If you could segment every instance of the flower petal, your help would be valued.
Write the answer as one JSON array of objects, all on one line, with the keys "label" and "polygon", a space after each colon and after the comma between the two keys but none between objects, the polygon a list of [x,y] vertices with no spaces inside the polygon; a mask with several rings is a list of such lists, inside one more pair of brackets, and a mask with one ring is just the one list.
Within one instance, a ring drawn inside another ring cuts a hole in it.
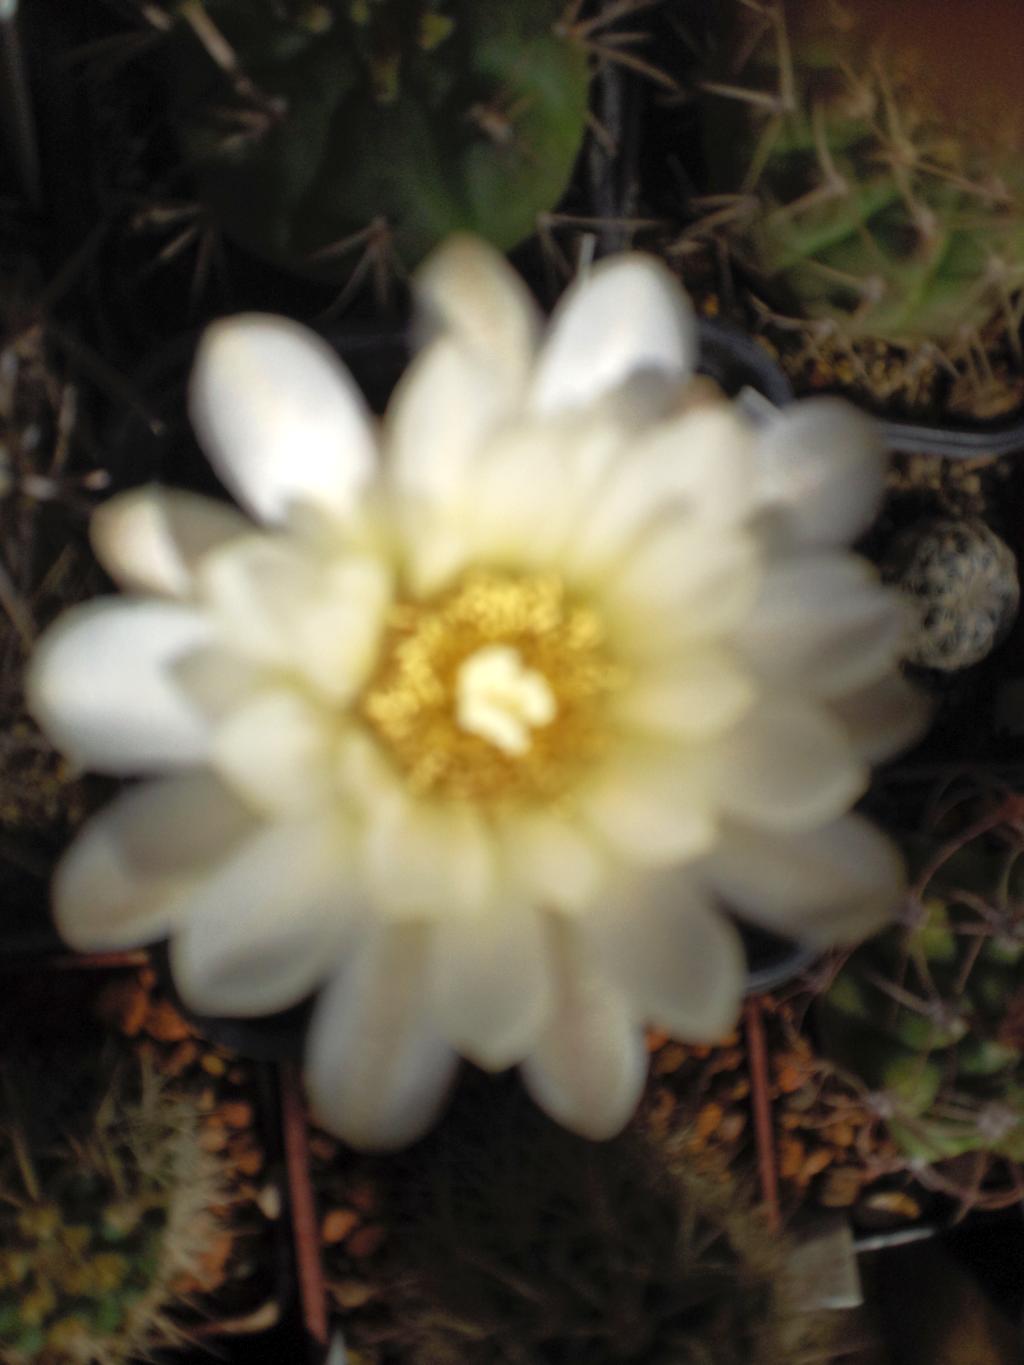
[{"label": "flower petal", "polygon": [[310,501],[334,517],[347,518],[376,469],[376,442],[372,422],[359,389],[330,346],[309,330],[287,319],[259,314],[241,314],[215,322],[202,335],[190,383],[189,408],[199,440],[221,479],[247,510],[266,523],[282,523],[292,502]]},{"label": "flower petal", "polygon": [[797,554],[766,566],[758,601],[734,637],[740,652],[767,681],[789,684],[817,696],[832,698],[872,682],[895,667],[906,639],[907,609],[898,592],[882,588],[872,566],[853,554],[822,553]]},{"label": "flower petal", "polygon": [[654,257],[627,253],[600,263],[568,289],[556,309],[537,362],[529,403],[531,410],[544,415],[591,402],[632,379],[654,375],[676,383],[694,370],[698,348],[696,321],[691,304],[672,273]]},{"label": "flower petal", "polygon": [[878,763],[909,747],[923,736],[929,725],[934,709],[928,698],[899,675],[894,673],[857,691],[848,694],[830,704],[830,710],[839,720],[856,752],[866,763]]},{"label": "flower petal", "polygon": [[217,621],[219,639],[233,652],[264,665],[286,668],[292,663],[292,643],[287,631],[293,614],[317,588],[314,563],[283,537],[255,533],[207,555],[199,567],[196,584],[202,600]]},{"label": "flower petal", "polygon": [[325,561],[309,555],[283,537],[258,534],[237,541],[205,557],[197,576],[199,590],[216,616],[221,639],[236,653],[270,667],[300,673],[325,700],[338,704],[349,700],[364,682],[375,661],[384,618],[392,596],[391,572],[385,564],[366,556],[341,556]]},{"label": "flower petal", "polygon": [[26,706],[54,745],[78,766],[116,775],[145,772],[156,768],[189,766],[203,760],[209,740],[206,720],[173,681],[172,666],[177,659],[210,640],[211,624],[199,611],[180,603],[159,600],[102,598],[68,610],[40,639],[25,673]]},{"label": "flower petal", "polygon": [[267,669],[254,659],[242,656],[218,644],[193,650],[171,664],[170,672],[191,703],[214,723],[241,706],[267,685]]},{"label": "flower petal", "polygon": [[524,283],[503,255],[477,237],[467,234],[455,234],[434,251],[420,267],[414,278],[414,289],[424,331],[443,329],[452,333],[499,377],[510,401],[523,390],[532,363],[540,328],[540,312]]},{"label": "flower petal", "polygon": [[227,784],[253,809],[271,814],[320,808],[331,799],[335,780],[335,762],[339,737],[338,722],[294,688],[280,687],[263,690],[232,712],[215,729],[211,742],[209,761]]},{"label": "flower petal", "polygon": [[878,425],[843,399],[823,397],[801,400],[773,414],[761,430],[755,458],[755,485],[758,501],[778,518],[784,537],[792,543],[811,546],[849,543],[872,522],[883,492],[885,461]]},{"label": "flower petal", "polygon": [[422,926],[405,926],[378,932],[359,948],[350,964],[329,983],[316,1004],[308,1035],[305,1077],[312,1108],[317,1121],[357,1148],[394,1149],[412,1141],[432,1126],[457,1069],[457,1056],[431,1025],[424,994],[428,931]]},{"label": "flower petal", "polygon": [[393,597],[392,571],[386,563],[369,557],[345,556],[321,563],[317,568],[315,588],[295,608],[284,623],[291,646],[292,663],[324,699],[336,704],[349,702],[365,682],[375,665],[386,614]]},{"label": "flower petal", "polygon": [[336,753],[335,778],[337,789],[344,803],[364,819],[369,815],[387,814],[391,804],[404,800],[404,784],[398,772],[385,757],[380,747],[360,723],[355,722],[344,729],[340,736]]},{"label": "flower petal", "polygon": [[536,1047],[521,1064],[522,1081],[538,1105],[559,1123],[586,1138],[599,1141],[612,1137],[625,1126],[639,1102],[647,1072],[647,1057],[642,1030],[634,1020],[624,993],[611,982],[598,963],[594,951],[568,921],[555,926],[554,951],[556,1001],[554,1013]]},{"label": "flower petal", "polygon": [[580,922],[594,936],[610,978],[626,991],[636,1017],[683,1040],[710,1043],[718,1041],[737,1023],[746,975],[746,960],[738,932],[724,916],[709,905],[700,887],[684,875],[666,873],[627,885],[623,894]]},{"label": "flower petal", "polygon": [[347,556],[320,564],[316,589],[289,617],[288,628],[295,665],[323,698],[336,704],[350,701],[365,682],[376,663],[380,639],[393,595],[392,570],[383,562],[366,557]]},{"label": "flower petal", "polygon": [[563,549],[586,512],[592,492],[627,437],[616,421],[605,416],[575,414],[542,422],[525,421],[509,427],[493,439],[467,481],[464,537],[473,555],[499,561],[505,560],[522,567],[538,567],[553,563],[562,568]]},{"label": "flower petal", "polygon": [[635,675],[616,700],[613,714],[617,722],[647,734],[663,734],[682,739],[706,738],[717,734],[735,723],[754,703],[756,692],[748,672],[741,667],[731,652],[707,643],[670,661],[635,670]]},{"label": "flower petal", "polygon": [[712,804],[714,795],[699,755],[690,755],[684,747],[664,742],[630,740],[608,758],[597,775],[578,792],[579,817],[595,829],[614,851],[628,861],[651,865],[679,862],[703,852],[715,838],[716,820]]},{"label": "flower petal", "polygon": [[864,937],[887,923],[905,896],[905,875],[901,856],[895,845],[860,815],[850,814],[810,831],[785,834],[734,824],[726,825],[716,846],[694,866],[694,873],[712,887],[734,910],[778,933],[792,935],[823,948]]},{"label": "flower petal", "polygon": [[573,912],[583,909],[592,903],[609,876],[609,854],[593,835],[566,818],[548,810],[516,812],[501,821],[500,836],[504,861],[509,873],[543,908]]},{"label": "flower petal", "polygon": [[752,538],[740,531],[705,526],[684,515],[663,522],[642,539],[608,579],[604,596],[609,625],[624,650],[642,657],[666,653],[699,638],[724,634],[746,616],[756,596],[759,579],[758,550]]},{"label": "flower petal", "polygon": [[293,1005],[310,993],[337,960],[358,911],[343,883],[344,832],[335,819],[264,825],[216,869],[183,894],[173,910],[179,926],[172,939],[170,960],[175,982],[184,1001],[196,1011],[230,1016],[272,1013]]},{"label": "flower petal", "polygon": [[718,801],[726,814],[759,827],[788,831],[815,827],[845,812],[866,789],[869,775],[866,766],[857,758],[842,727],[822,708],[804,699],[781,695],[761,700],[753,711],[715,743],[714,765]]},{"label": "flower petal", "polygon": [[367,812],[368,826],[363,837],[363,869],[371,899],[384,913],[401,918],[454,914],[474,917],[489,909],[495,888],[496,861],[493,840],[478,813],[466,804],[435,804],[408,797],[396,785],[390,798]]},{"label": "flower petal", "polygon": [[252,528],[249,522],[233,507],[201,495],[152,485],[132,490],[108,500],[94,512],[90,525],[90,538],[98,560],[122,589],[182,598],[191,594],[193,566],[210,550]]},{"label": "flower petal", "polygon": [[[614,412],[592,411],[543,420],[506,421],[481,434],[481,441],[468,452],[462,468],[450,470],[451,478],[403,507],[402,531],[413,591],[422,596],[431,595],[468,563],[480,558],[492,563],[504,559],[520,568],[543,566],[557,558],[581,521],[600,481],[631,434]],[[424,468],[444,471],[445,462],[455,459],[452,448]],[[417,430],[437,420],[424,413]]]},{"label": "flower petal", "polygon": [[250,833],[254,825],[248,812],[213,775],[200,771],[128,788],[88,821],[60,860],[53,883],[54,914],[61,934],[77,949],[87,951],[127,948],[147,943],[170,932],[180,915],[175,903],[181,890],[212,869]]},{"label": "flower petal", "polygon": [[574,569],[589,575],[607,568],[669,511],[686,512],[713,526],[736,526],[746,518],[753,501],[753,457],[755,437],[749,422],[735,405],[726,402],[698,408],[659,423],[630,442],[613,468],[585,520],[578,527],[569,554]]},{"label": "flower petal", "polygon": [[552,992],[544,916],[530,905],[503,898],[487,913],[472,920],[443,917],[434,930],[431,943],[430,984],[432,1016],[440,1033],[463,1055],[480,1066],[495,1072],[516,1063],[532,1048],[549,1015]]},{"label": "flower petal", "polygon": [[409,366],[392,397],[385,422],[383,444],[387,454],[387,473],[393,487],[428,504],[461,506],[464,477],[480,453],[487,438],[510,413],[509,401],[499,380],[478,355],[457,337],[443,336],[426,347]]},{"label": "flower petal", "polygon": [[433,502],[413,498],[402,501],[396,500],[396,519],[401,547],[403,581],[411,595],[422,600],[437,595],[467,568],[472,556],[468,538],[470,519],[465,510],[453,503]]}]

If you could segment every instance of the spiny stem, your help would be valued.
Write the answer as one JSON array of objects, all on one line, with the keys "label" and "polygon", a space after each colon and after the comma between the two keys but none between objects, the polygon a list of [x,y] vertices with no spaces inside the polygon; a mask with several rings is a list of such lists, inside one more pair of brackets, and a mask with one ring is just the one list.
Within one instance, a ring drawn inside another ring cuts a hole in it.
[{"label": "spiny stem", "polygon": [[779,114],[785,112],[780,96],[775,92],[750,89],[746,87],[715,81],[701,81],[699,87],[702,91],[732,99]]},{"label": "spiny stem", "polygon": [[143,19],[152,27],[162,33],[168,32],[174,27],[174,17],[160,5],[148,2],[148,0],[136,0],[136,7]]},{"label": "spiny stem", "polygon": [[579,39],[582,48],[597,59],[619,64],[654,82],[672,93],[678,93],[680,88],[677,82],[664,71],[634,54],[611,45],[606,37],[594,39]]},{"label": "spiny stem", "polygon": [[179,11],[181,16],[190,27],[210,57],[230,80],[237,94],[251,103],[265,115],[269,115],[276,121],[283,112],[279,101],[265,94],[249,77],[242,68],[234,49],[211,18],[200,0],[186,0]]},{"label": "spiny stem", "polygon": [[777,4],[774,8],[774,20],[776,36],[776,44],[780,86],[779,93],[782,109],[791,113],[796,107],[796,86],[792,50],[789,39],[783,4]]},{"label": "spiny stem", "polygon": [[580,21],[578,17],[582,4],[582,0],[573,0],[555,28],[556,35],[581,40],[616,22],[621,18],[633,15],[661,3],[661,0],[614,0],[589,19]]},{"label": "spiny stem", "polygon": [[0,607],[7,616],[18,635],[22,648],[26,653],[30,652],[35,642],[36,634],[35,624],[25,603],[18,592],[6,568],[0,562]]},{"label": "spiny stem", "polygon": [[399,261],[394,250],[392,229],[385,218],[379,216],[364,228],[311,254],[309,258],[311,263],[335,259],[359,247],[362,251],[345,285],[337,297],[321,315],[323,321],[331,320],[343,312],[367,276],[372,279],[375,297],[380,307],[386,307],[390,297],[392,283],[399,270]]},{"label": "spiny stem", "polygon": [[39,1203],[42,1196],[41,1186],[29,1152],[22,1126],[22,1111],[19,1096],[8,1072],[0,1069],[5,1099],[5,1106],[12,1117],[9,1133],[15,1158],[26,1192],[33,1203]]}]

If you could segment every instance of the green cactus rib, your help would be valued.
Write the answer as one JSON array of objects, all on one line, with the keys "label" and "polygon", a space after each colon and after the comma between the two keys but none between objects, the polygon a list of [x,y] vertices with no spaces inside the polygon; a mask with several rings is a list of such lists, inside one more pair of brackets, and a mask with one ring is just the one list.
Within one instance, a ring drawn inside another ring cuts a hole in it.
[{"label": "green cactus rib", "polygon": [[[118,1365],[179,1338],[167,1311],[175,1304],[174,1282],[196,1269],[213,1227],[210,1209],[220,1191],[217,1166],[198,1144],[198,1117],[184,1101],[171,1097],[150,1068],[116,1067],[105,1058],[77,1059],[88,1078],[88,1094],[83,1096],[81,1071],[71,1081],[54,1076],[45,1095],[36,1077],[17,1074],[14,1064],[5,1062],[0,1078],[0,1360],[5,1365]],[[74,1106],[85,1100],[85,1111],[66,1124],[57,1097],[66,1084],[74,1084]]]},{"label": "green cactus rib", "polygon": [[707,159],[717,193],[737,195],[735,211],[721,230],[732,256],[754,274],[770,304],[781,312],[830,323],[848,343],[870,338],[910,349],[926,342],[949,350],[1001,318],[1011,330],[1019,329],[1024,280],[1024,147],[1006,146],[977,125],[954,128],[891,52],[870,44],[857,30],[855,7],[838,3],[803,8],[795,32],[784,0],[747,3],[729,5],[718,80],[708,81],[704,107]]},{"label": "green cactus rib", "polygon": [[818,1019],[823,1051],[879,1096],[880,1109],[889,1114],[890,1133],[908,1156],[932,1161],[977,1150],[1024,1161],[1024,874],[1017,849],[994,846],[976,838],[949,857],[929,881],[913,925],[893,927],[854,951],[819,1004]]},{"label": "green cactus rib", "polygon": [[249,250],[288,269],[324,279],[347,279],[355,251],[377,247],[395,268],[411,267],[444,236],[456,230],[473,231],[505,250],[535,231],[538,215],[554,207],[568,182],[586,127],[589,75],[585,48],[557,30],[565,0],[433,0],[372,0],[316,10],[323,21],[310,23],[310,6],[284,18],[270,0],[206,0],[201,13],[231,55],[231,71],[219,69],[187,23],[180,25],[164,54],[182,142],[203,200],[226,232]]}]

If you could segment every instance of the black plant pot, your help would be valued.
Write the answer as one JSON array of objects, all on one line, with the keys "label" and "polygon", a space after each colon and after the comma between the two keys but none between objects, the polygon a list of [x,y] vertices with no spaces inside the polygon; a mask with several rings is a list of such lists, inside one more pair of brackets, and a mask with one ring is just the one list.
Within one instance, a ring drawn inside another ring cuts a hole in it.
[{"label": "black plant pot", "polygon": [[741,329],[727,322],[702,318],[699,323],[700,347],[699,371],[716,381],[729,396],[734,396],[746,388],[752,388],[777,407],[782,407],[793,401],[794,395],[791,383],[785,373],[764,347]]},{"label": "black plant pot", "polygon": [[888,450],[898,453],[937,455],[951,459],[991,459],[1009,455],[1024,454],[1024,416],[1018,415],[1009,422],[970,425],[964,424],[929,425],[897,420],[884,421],[882,425]]}]

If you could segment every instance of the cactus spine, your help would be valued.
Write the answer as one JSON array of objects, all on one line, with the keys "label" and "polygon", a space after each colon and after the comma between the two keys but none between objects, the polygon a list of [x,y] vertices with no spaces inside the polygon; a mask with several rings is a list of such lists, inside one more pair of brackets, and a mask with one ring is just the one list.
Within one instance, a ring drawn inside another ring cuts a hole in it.
[{"label": "cactus spine", "polygon": [[[196,1115],[184,1101],[172,1097],[148,1065],[134,1074],[102,1064],[90,1076],[89,1113],[64,1120],[41,1090],[38,1077],[19,1077],[11,1064],[0,1075],[0,1355],[3,1365],[117,1365],[178,1339],[169,1311],[176,1300],[175,1283],[194,1269],[214,1227],[210,1210],[220,1188],[215,1164],[199,1147]],[[49,1078],[58,1090],[67,1078]]]},{"label": "cactus spine", "polygon": [[740,0],[726,7],[729,19],[715,76],[705,84],[708,169],[718,191],[731,197],[732,208],[719,217],[729,252],[756,277],[758,290],[775,310],[804,318],[809,330],[854,345],[868,338],[897,346],[916,358],[944,356],[949,364],[968,356],[993,326],[1003,328],[1019,364],[1024,292],[1024,142],[1013,119],[987,122],[945,109],[905,32],[897,44],[851,0],[799,6],[780,0]]}]

